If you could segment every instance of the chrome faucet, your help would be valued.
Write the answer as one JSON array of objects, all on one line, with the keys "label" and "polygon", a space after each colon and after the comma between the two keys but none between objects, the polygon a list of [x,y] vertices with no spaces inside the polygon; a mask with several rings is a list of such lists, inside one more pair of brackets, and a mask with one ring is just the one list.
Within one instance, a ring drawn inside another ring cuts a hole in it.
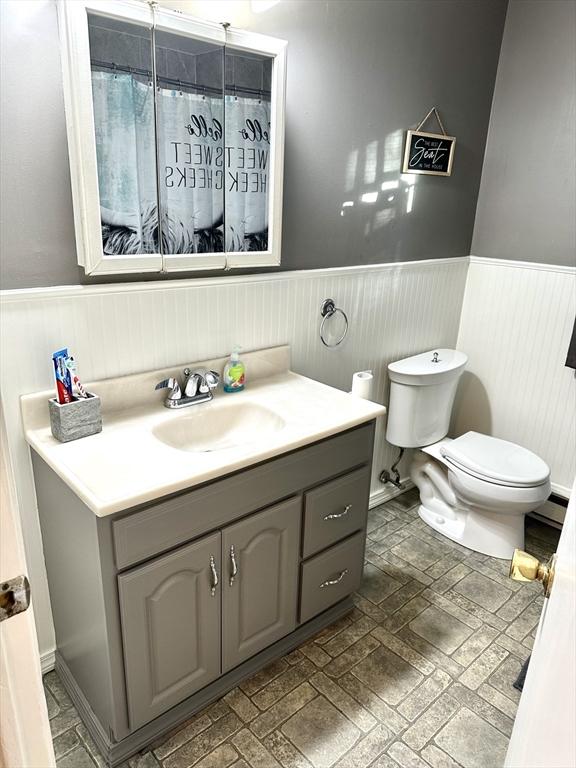
[{"label": "chrome faucet", "polygon": [[184,371],[185,381],[183,394],[177,378],[171,377],[161,381],[156,385],[155,390],[166,388],[170,390],[164,402],[165,407],[170,408],[181,408],[209,401],[213,398],[213,391],[217,386],[219,382],[219,377],[218,373],[205,369],[198,369],[191,371],[188,367]]}]

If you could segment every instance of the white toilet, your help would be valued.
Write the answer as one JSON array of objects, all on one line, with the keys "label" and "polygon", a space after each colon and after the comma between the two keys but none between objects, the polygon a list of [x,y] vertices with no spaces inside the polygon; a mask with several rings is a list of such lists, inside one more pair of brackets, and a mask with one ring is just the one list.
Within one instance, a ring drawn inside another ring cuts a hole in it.
[{"label": "white toilet", "polygon": [[549,469],[545,462],[529,450],[510,442],[471,431],[455,439],[447,438],[452,408],[459,379],[467,363],[467,355],[457,350],[439,349],[400,360],[388,366],[391,385],[386,440],[392,444],[404,448],[420,448],[415,452],[410,475],[420,492],[419,515],[429,526],[466,547],[497,558],[511,559],[514,549],[524,547],[524,515],[540,506],[548,497],[551,490]]}]

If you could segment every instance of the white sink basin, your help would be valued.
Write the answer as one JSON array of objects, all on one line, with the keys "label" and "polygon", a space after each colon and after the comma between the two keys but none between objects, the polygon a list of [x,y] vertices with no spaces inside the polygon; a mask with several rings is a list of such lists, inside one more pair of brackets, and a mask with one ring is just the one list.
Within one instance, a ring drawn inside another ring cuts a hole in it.
[{"label": "white sink basin", "polygon": [[282,430],[285,426],[285,420],[273,411],[257,404],[248,402],[203,409],[203,405],[191,406],[189,412],[154,427],[151,431],[157,439],[171,447],[190,452],[206,452],[219,451],[239,446],[243,446],[260,441],[268,435]]}]

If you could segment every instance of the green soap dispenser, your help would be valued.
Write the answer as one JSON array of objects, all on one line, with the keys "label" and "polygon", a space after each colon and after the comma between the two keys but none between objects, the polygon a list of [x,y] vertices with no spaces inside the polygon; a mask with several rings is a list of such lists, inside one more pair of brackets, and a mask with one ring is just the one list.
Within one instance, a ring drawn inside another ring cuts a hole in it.
[{"label": "green soap dispenser", "polygon": [[245,368],[244,364],[239,357],[239,348],[235,347],[230,357],[230,360],[226,363],[223,374],[223,391],[229,393],[243,391],[245,384]]}]

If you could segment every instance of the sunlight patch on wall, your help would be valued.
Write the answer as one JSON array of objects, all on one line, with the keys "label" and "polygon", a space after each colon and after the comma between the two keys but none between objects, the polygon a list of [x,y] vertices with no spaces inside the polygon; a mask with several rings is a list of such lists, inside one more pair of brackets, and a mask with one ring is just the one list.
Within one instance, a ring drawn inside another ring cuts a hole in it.
[{"label": "sunlight patch on wall", "polygon": [[356,149],[349,153],[346,165],[345,180],[345,191],[349,192],[353,190],[355,185],[358,161],[358,150]]},{"label": "sunlight patch on wall", "polygon": [[384,157],[383,172],[385,173],[397,172],[400,170],[403,139],[403,130],[398,130],[391,133],[386,136],[384,146]]},{"label": "sunlight patch on wall", "polygon": [[376,190],[375,192],[371,192],[363,193],[361,196],[361,202],[367,203],[371,204],[376,202],[378,198],[378,193]]},{"label": "sunlight patch on wall", "polygon": [[373,184],[376,179],[377,167],[378,141],[373,141],[366,145],[364,175],[364,184]]}]

